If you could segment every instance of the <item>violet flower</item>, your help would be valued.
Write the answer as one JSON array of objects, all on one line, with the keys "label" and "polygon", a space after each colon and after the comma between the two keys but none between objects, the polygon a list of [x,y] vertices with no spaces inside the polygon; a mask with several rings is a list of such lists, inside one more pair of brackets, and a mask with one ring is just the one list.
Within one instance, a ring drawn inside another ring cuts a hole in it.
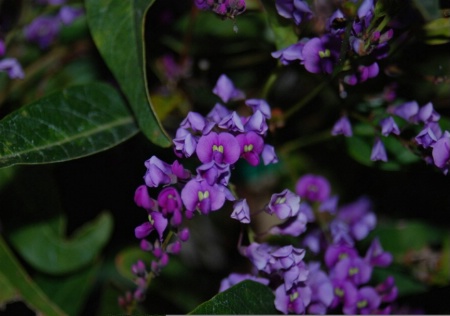
[{"label": "violet flower", "polygon": [[373,78],[377,76],[379,72],[379,68],[378,64],[375,62],[372,64],[367,66],[359,65],[357,68],[355,73],[347,75],[344,78],[344,82],[350,85],[356,85],[356,84],[364,82],[371,78]]},{"label": "violet flower", "polygon": [[415,101],[409,101],[411,102],[406,102],[402,104],[397,106],[393,109],[393,113],[398,116],[410,122],[414,122],[414,118],[415,116],[419,111],[419,106],[417,102]]},{"label": "violet flower", "polygon": [[380,138],[376,137],[375,140],[372,150],[370,158],[373,161],[379,161],[387,162],[388,160],[386,151],[384,146]]},{"label": "violet flower", "polygon": [[338,121],[337,120],[333,127],[331,133],[334,136],[339,135],[343,135],[347,137],[351,137],[353,135],[352,130],[351,124],[347,116],[343,115]]},{"label": "violet flower", "polygon": [[244,127],[240,117],[239,116],[234,110],[233,112],[228,115],[221,120],[218,124],[218,127],[222,128],[232,132],[244,132]]},{"label": "violet flower", "polygon": [[245,131],[249,132],[251,131],[255,132],[260,135],[266,135],[268,128],[266,118],[262,112],[258,110],[256,110],[248,119],[245,123],[244,127]]},{"label": "violet flower", "polygon": [[420,108],[417,114],[417,120],[426,123],[439,121],[440,117],[440,116],[434,109],[433,104],[430,102]]},{"label": "violet flower", "polygon": [[297,60],[301,64],[303,64],[303,60],[304,60],[302,51],[304,46],[307,41],[308,40],[301,40],[301,41],[295,44],[293,44],[285,48],[271,53],[271,56],[275,58],[280,60],[281,64],[286,65],[290,64],[295,61]]},{"label": "violet flower", "polygon": [[206,121],[204,117],[200,114],[199,113],[190,111],[183,121],[180,124],[180,128],[189,129],[189,128],[193,130],[195,132],[202,132],[204,129],[206,125]]},{"label": "violet flower", "polygon": [[19,62],[14,58],[7,58],[0,60],[0,72],[6,72],[11,79],[23,79],[25,76],[24,72]]},{"label": "violet flower", "polygon": [[307,71],[314,73],[321,73],[332,74],[334,66],[337,62],[339,57],[340,46],[341,40],[338,38],[330,34],[326,34],[319,38],[313,38],[308,41],[304,46],[302,52],[304,60],[304,65]]},{"label": "violet flower", "polygon": [[306,174],[299,179],[296,184],[295,192],[302,198],[308,200],[312,202],[322,202],[329,198],[331,189],[328,180],[322,176],[310,174]]},{"label": "violet flower", "polygon": [[424,148],[428,148],[429,147],[437,141],[437,138],[433,131],[429,126],[425,126],[419,133],[415,138],[416,142]]},{"label": "violet flower", "polygon": [[209,185],[213,186],[215,184],[220,184],[226,186],[228,185],[231,175],[230,166],[227,164],[219,164],[214,161],[212,161],[206,164],[203,164],[196,169],[197,173],[197,179],[205,179]]},{"label": "violet flower", "polygon": [[268,205],[266,209],[269,214],[275,214],[278,218],[283,219],[290,217],[296,216],[298,214],[300,207],[300,197],[289,190],[285,188],[285,190],[277,194],[273,194]]},{"label": "violet flower", "polygon": [[365,284],[370,280],[372,272],[372,266],[370,265],[361,258],[357,257],[352,258],[348,257],[340,260],[335,264],[330,273],[333,279],[334,278],[342,280],[350,280],[353,284],[358,285]]},{"label": "violet flower", "polygon": [[231,164],[235,163],[239,159],[240,153],[240,148],[239,144],[236,139],[232,134],[224,132],[219,134],[212,132],[207,135],[200,137],[196,148],[196,152],[199,159],[203,163],[208,163],[214,161],[220,164],[222,163]]},{"label": "violet flower", "polygon": [[357,201],[353,202],[341,207],[338,212],[336,219],[341,220],[348,224],[350,229],[351,236],[356,240],[361,240],[365,238],[371,230],[375,228],[377,220],[375,214],[371,210],[372,206],[370,200],[364,197],[360,197]]},{"label": "violet flower", "polygon": [[275,150],[273,146],[268,144],[265,144],[261,155],[263,160],[264,165],[278,163],[278,158],[275,152]]},{"label": "violet flower", "polygon": [[3,40],[1,38],[0,41],[0,57],[4,55],[6,51],[6,46]]},{"label": "violet flower", "polygon": [[226,103],[231,100],[240,100],[245,98],[245,94],[240,90],[236,88],[235,87],[232,81],[224,74],[222,74],[218,79],[216,85],[213,89],[213,93],[220,97],[222,101]]},{"label": "violet flower", "polygon": [[251,108],[252,108],[254,114],[256,111],[260,111],[266,119],[270,119],[271,117],[271,110],[269,105],[266,100],[262,99],[246,99],[245,104]]},{"label": "violet flower", "polygon": [[324,260],[327,267],[330,268],[334,267],[337,263],[339,261],[343,259],[348,258],[352,259],[358,257],[358,253],[356,249],[346,244],[342,243],[338,244],[332,244],[327,247],[324,257]]},{"label": "violet flower", "polygon": [[158,208],[156,201],[152,199],[149,195],[148,190],[146,185],[141,185],[135,190],[134,200],[137,206],[141,207],[147,210],[148,211],[156,211]]},{"label": "violet flower", "polygon": [[350,315],[363,314],[372,314],[380,306],[381,300],[374,288],[369,286],[361,287],[357,292],[356,297],[356,303],[350,306],[348,305],[343,307],[343,312]]},{"label": "violet flower", "polygon": [[320,262],[310,262],[308,265],[309,274],[308,279],[306,283],[311,289],[311,302],[307,309],[308,314],[319,314],[323,315],[326,314],[328,308],[332,302],[334,297],[333,290],[333,286],[328,276],[324,271],[320,270]]},{"label": "violet flower", "polygon": [[297,215],[293,217],[289,217],[284,223],[277,225],[271,228],[269,232],[273,235],[288,235],[292,236],[297,237],[307,230],[306,225],[308,221],[306,215],[300,211]]},{"label": "violet flower", "polygon": [[29,41],[38,44],[41,49],[45,49],[49,47],[53,43],[57,36],[59,32],[60,28],[60,22],[58,17],[43,16],[39,16],[32,21],[29,25],[25,27],[24,32],[25,38]]},{"label": "violet flower", "polygon": [[207,114],[207,118],[212,121],[216,123],[219,123],[224,118],[230,114],[231,114],[231,111],[229,110],[224,106],[219,103],[216,103],[212,110]]},{"label": "violet flower", "polygon": [[333,300],[330,306],[331,308],[335,308],[341,304],[345,307],[346,306],[355,306],[357,299],[357,289],[355,285],[350,281],[346,279],[340,279],[331,277],[331,283],[332,281],[334,295]]},{"label": "violet flower", "polygon": [[310,287],[303,284],[297,284],[296,286],[287,291],[286,291],[284,286],[280,285],[275,291],[275,305],[276,309],[284,314],[292,313],[295,314],[304,314],[306,310],[306,307],[310,304],[312,295]]},{"label": "violet flower", "polygon": [[313,15],[311,10],[307,2],[303,0],[276,0],[275,4],[278,14],[288,19],[293,19],[296,25],[300,24],[303,20],[307,20],[311,19]]},{"label": "violet flower", "polygon": [[173,215],[171,223],[172,225],[177,226],[181,224],[182,218],[181,212],[182,210],[182,203],[180,195],[178,192],[178,190],[173,187],[167,187],[160,191],[157,199],[160,209],[161,213],[165,216]]},{"label": "violet flower", "polygon": [[393,257],[391,253],[387,252],[384,251],[378,238],[374,238],[372,242],[366,253],[365,258],[365,259],[370,265],[374,266],[385,267],[389,266],[392,262],[393,261]]},{"label": "violet flower", "polygon": [[62,6],[58,14],[58,16],[61,22],[66,25],[72,24],[74,21],[84,14],[84,10],[82,8],[67,6]]},{"label": "violet flower", "polygon": [[195,152],[197,144],[198,141],[196,136],[192,135],[189,131],[183,128],[178,128],[174,139],[173,138],[174,149],[174,153],[180,158],[184,156],[184,157],[188,158],[189,157]]},{"label": "violet flower", "polygon": [[254,132],[251,131],[244,134],[240,134],[236,136],[236,139],[239,144],[241,152],[241,156],[252,166],[256,166],[259,164],[260,160],[259,156],[262,152],[264,147],[264,142],[263,138]]},{"label": "violet flower", "polygon": [[158,235],[161,242],[163,238],[163,234],[168,224],[168,220],[161,213],[157,212],[150,212],[148,218],[150,220],[142,224],[135,228],[135,234],[136,238],[141,239],[142,239],[148,236],[152,231],[156,230],[158,234]]},{"label": "violet flower", "polygon": [[184,187],[181,192],[181,198],[185,206],[187,211],[191,213],[198,209],[202,214],[207,214],[211,211],[215,211],[221,208],[225,201],[225,193],[220,189],[218,185],[210,186],[205,180],[201,180],[193,179],[188,182]]},{"label": "violet flower", "polygon": [[170,165],[164,162],[157,157],[153,155],[150,159],[145,162],[145,166],[148,168],[144,176],[144,181],[148,187],[157,187],[161,185],[170,184],[173,179],[172,169]]},{"label": "violet flower", "polygon": [[379,124],[380,124],[382,131],[381,129],[381,133],[383,136],[387,136],[392,133],[392,134],[399,135],[400,133],[399,127],[398,126],[392,116],[389,116],[389,117],[382,119]]},{"label": "violet flower", "polygon": [[235,202],[233,206],[233,211],[230,217],[239,221],[244,224],[249,224],[250,222],[250,210],[247,202],[246,199],[242,199]]},{"label": "violet flower", "polygon": [[432,147],[432,155],[434,163],[438,168],[445,169],[444,172],[447,173],[447,171],[450,159],[450,133],[447,131],[445,131],[442,137],[435,142],[431,147]]}]

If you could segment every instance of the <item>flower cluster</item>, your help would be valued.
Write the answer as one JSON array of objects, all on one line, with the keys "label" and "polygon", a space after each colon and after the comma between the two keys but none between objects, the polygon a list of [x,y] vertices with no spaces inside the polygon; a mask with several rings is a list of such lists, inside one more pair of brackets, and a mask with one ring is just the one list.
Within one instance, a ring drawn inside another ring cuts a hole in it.
[{"label": "flower cluster", "polygon": [[[10,58],[6,58],[0,59],[0,72],[6,72],[11,79],[23,79],[25,76],[24,72],[21,65],[17,60],[16,58]],[[0,58],[4,56],[6,52],[6,46],[4,40],[0,38]]]},{"label": "flower cluster", "polygon": [[[222,208],[226,201],[232,201],[235,207],[230,217],[246,224],[250,222],[250,212],[246,199],[237,199],[228,186],[234,164],[241,158],[253,166],[259,165],[261,160],[266,164],[278,162],[273,147],[265,143],[264,139],[268,130],[267,120],[271,117],[271,111],[267,102],[261,99],[245,99],[245,94],[234,86],[233,82],[226,76],[222,74],[213,90],[223,103],[231,101],[244,100],[250,115],[242,116],[235,111],[231,111],[218,101],[206,117],[196,112],[189,112],[187,116],[180,124],[173,141],[175,155],[180,159],[195,158],[200,162],[194,173],[188,170],[177,160],[169,164],[153,156],[145,162],[146,172],[144,176],[144,184],[138,187],[135,193],[135,203],[147,211],[148,220],[135,228],[135,235],[140,241],[141,250],[152,252],[155,258],[150,264],[149,273],[143,275],[148,278],[159,273],[169,260],[168,253],[177,254],[181,249],[182,243],[189,238],[189,231],[183,224],[183,219],[191,219],[196,213],[205,215]],[[145,289],[143,277],[139,276],[136,281],[138,288],[132,296],[135,300],[141,300]],[[284,204],[278,201],[274,203],[274,213],[285,214],[286,210],[279,208]],[[150,197],[148,189],[161,187],[156,200]],[[128,301],[122,298],[122,305],[126,305]]]},{"label": "flower cluster", "polygon": [[[386,57],[388,52],[388,41],[393,37],[393,29],[384,30],[384,24],[378,21],[378,17],[375,16],[375,0],[365,0],[361,1],[348,1],[345,5],[338,8],[327,17],[324,33],[318,37],[308,38],[303,38],[297,43],[272,53],[273,57],[279,59],[283,65],[298,62],[303,65],[309,73],[319,73],[332,74],[338,64],[342,65],[346,73],[343,79],[346,84],[353,85],[377,76],[379,72],[378,60]],[[284,18],[292,19],[297,25],[304,21],[318,19],[323,13],[314,12],[310,7],[307,1],[301,0],[276,0],[277,11]],[[360,62],[364,56],[364,63]]]},{"label": "flower cluster", "polygon": [[[317,175],[308,174],[300,178],[297,183],[295,193],[286,190],[281,194],[273,195],[266,209],[269,214],[274,214],[280,219],[285,219],[284,223],[271,227],[269,234],[274,235],[286,235],[298,238],[298,244],[274,245],[267,242],[252,242],[247,246],[241,246],[241,253],[250,260],[254,267],[252,274],[232,274],[221,282],[221,291],[243,280],[249,279],[267,285],[273,289],[275,296],[275,306],[281,313],[310,314],[342,313],[347,314],[389,314],[391,310],[390,303],[396,299],[397,289],[393,278],[389,277],[381,283],[375,286],[371,285],[373,267],[387,267],[392,261],[392,255],[383,250],[378,239],[374,239],[362,257],[356,247],[357,242],[365,238],[376,225],[376,219],[368,199],[362,198],[353,203],[338,207],[338,197],[331,195],[330,185],[326,179]],[[305,261],[307,251],[311,260]]]}]

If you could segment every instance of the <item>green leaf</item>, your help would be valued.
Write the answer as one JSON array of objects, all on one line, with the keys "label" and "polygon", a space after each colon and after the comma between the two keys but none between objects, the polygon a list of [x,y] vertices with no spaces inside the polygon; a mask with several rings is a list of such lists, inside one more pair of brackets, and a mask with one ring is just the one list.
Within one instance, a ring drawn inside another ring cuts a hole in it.
[{"label": "green leaf", "polygon": [[104,84],[96,83],[92,84],[71,87],[45,97],[33,103],[23,107],[7,116],[0,123],[0,167],[4,167],[19,164],[33,164],[59,162],[73,159],[93,154],[110,148],[134,135],[137,131],[136,127],[119,94],[111,87]]},{"label": "green leaf", "polygon": [[270,28],[272,32],[271,37],[276,46],[277,50],[283,49],[298,42],[298,38],[295,32],[293,23],[289,20],[282,17],[276,12],[275,7],[272,1],[271,1],[265,5],[267,21]]},{"label": "green leaf", "polygon": [[[4,279],[8,280],[9,284],[13,286],[18,294],[25,302],[29,307],[43,315],[49,316],[58,315],[66,315],[59,307],[54,304],[30,278],[23,269],[1,236],[0,237],[0,279],[4,278]],[[3,292],[3,287],[0,292]]]},{"label": "green leaf", "polygon": [[54,275],[59,275],[72,272],[86,266],[92,262],[106,243],[112,233],[113,221],[112,217],[108,212],[103,212],[94,220],[86,224],[74,233],[73,237],[69,239],[64,238],[63,234],[65,222],[62,218],[56,218],[47,222],[40,222],[20,228],[10,234],[10,238],[11,242],[15,248],[31,266],[42,272]]},{"label": "green leaf", "polygon": [[143,46],[145,13],[154,1],[142,0],[114,1],[110,0],[87,0],[85,3],[89,27],[95,43],[103,58],[119,83],[131,106],[140,128],[147,138],[159,146],[169,147],[171,142],[154,112],[147,89],[145,59],[145,47]]},{"label": "green leaf", "polygon": [[426,44],[437,45],[445,44],[450,42],[450,19],[446,18],[438,18],[427,23],[424,28],[426,35]]},{"label": "green leaf", "polygon": [[266,286],[254,281],[246,280],[232,287],[225,291],[218,294],[208,301],[202,304],[188,314],[194,315],[209,314],[227,314],[231,315],[258,314],[278,314],[278,312],[274,306],[274,296],[271,290]]}]

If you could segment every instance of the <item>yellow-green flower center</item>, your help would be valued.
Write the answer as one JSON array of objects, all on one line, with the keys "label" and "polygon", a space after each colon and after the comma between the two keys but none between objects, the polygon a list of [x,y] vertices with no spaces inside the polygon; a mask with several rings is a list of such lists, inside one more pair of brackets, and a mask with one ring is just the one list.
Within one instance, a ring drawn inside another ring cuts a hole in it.
[{"label": "yellow-green flower center", "polygon": [[349,271],[349,275],[351,276],[356,275],[359,271],[360,270],[356,267],[352,267],[354,268],[350,268]]},{"label": "yellow-green flower center", "polygon": [[203,191],[205,192],[199,191],[198,194],[198,200],[201,201],[209,197],[209,191]]},{"label": "yellow-green flower center", "polygon": [[357,306],[359,309],[364,308],[368,305],[368,304],[367,300],[362,300],[357,302]]},{"label": "yellow-green flower center", "polygon": [[325,51],[319,51],[319,54],[320,58],[326,58],[331,56],[331,51],[328,49],[323,50]]},{"label": "yellow-green flower center", "polygon": [[278,197],[275,202],[275,204],[280,204],[285,203],[286,199],[286,197]]},{"label": "yellow-green flower center", "polygon": [[335,288],[334,292],[336,296],[341,297],[345,296],[344,295],[344,291],[343,290],[339,288]]},{"label": "yellow-green flower center", "polygon": [[299,296],[298,292],[293,292],[295,293],[290,294],[290,302],[292,302],[296,300]]},{"label": "yellow-green flower center", "polygon": [[223,153],[224,151],[223,145],[218,145],[220,146],[214,145],[213,146],[213,151],[219,151],[217,152]]},{"label": "yellow-green flower center", "polygon": [[250,145],[245,145],[244,148],[244,152],[248,152],[252,151],[254,147],[253,144],[248,144]]}]

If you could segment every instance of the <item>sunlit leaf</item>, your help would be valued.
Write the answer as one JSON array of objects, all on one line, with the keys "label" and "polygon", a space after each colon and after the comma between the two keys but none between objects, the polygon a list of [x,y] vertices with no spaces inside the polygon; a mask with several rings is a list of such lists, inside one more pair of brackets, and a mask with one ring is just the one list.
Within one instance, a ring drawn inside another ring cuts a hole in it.
[{"label": "sunlit leaf", "polygon": [[167,147],[171,144],[168,137],[154,112],[147,89],[144,45],[143,44],[143,36],[145,13],[154,1],[142,0],[119,1],[107,0],[89,0],[85,2],[89,26],[96,45],[106,63],[118,81],[132,108],[140,128],[145,135],[153,142],[158,145]]},{"label": "sunlit leaf", "polygon": [[424,27],[426,35],[426,43],[434,45],[438,45],[443,44],[450,42],[450,19],[446,18],[440,18],[431,21],[427,23]]},{"label": "sunlit leaf", "polygon": [[18,164],[33,164],[59,162],[73,159],[89,155],[108,149],[129,138],[135,134],[137,130],[132,117],[126,108],[119,94],[111,87],[104,84],[97,83],[93,84],[71,87],[45,97],[33,103],[23,107],[7,116],[0,123],[0,167]]},{"label": "sunlit leaf", "polygon": [[66,239],[62,234],[65,221],[60,218],[56,218],[50,221],[35,223],[18,229],[10,234],[10,239],[14,247],[25,259],[28,263],[38,270],[49,274],[56,275],[72,272],[85,266],[92,262],[109,239],[112,232],[113,222],[112,217],[108,212],[103,212],[94,220],[86,224],[76,231],[71,238]]},{"label": "sunlit leaf", "polygon": [[246,280],[215,296],[210,300],[202,304],[188,314],[194,315],[209,314],[227,314],[231,315],[258,314],[278,314],[278,313],[274,306],[274,296],[271,290],[266,286],[254,281]]},{"label": "sunlit leaf", "polygon": [[[0,273],[16,290],[18,294],[26,303],[29,307],[43,315],[50,316],[56,315],[54,316],[66,315],[60,308],[53,303],[31,279],[26,273],[18,261],[1,236],[0,237]],[[2,288],[0,292],[4,289]]]}]

